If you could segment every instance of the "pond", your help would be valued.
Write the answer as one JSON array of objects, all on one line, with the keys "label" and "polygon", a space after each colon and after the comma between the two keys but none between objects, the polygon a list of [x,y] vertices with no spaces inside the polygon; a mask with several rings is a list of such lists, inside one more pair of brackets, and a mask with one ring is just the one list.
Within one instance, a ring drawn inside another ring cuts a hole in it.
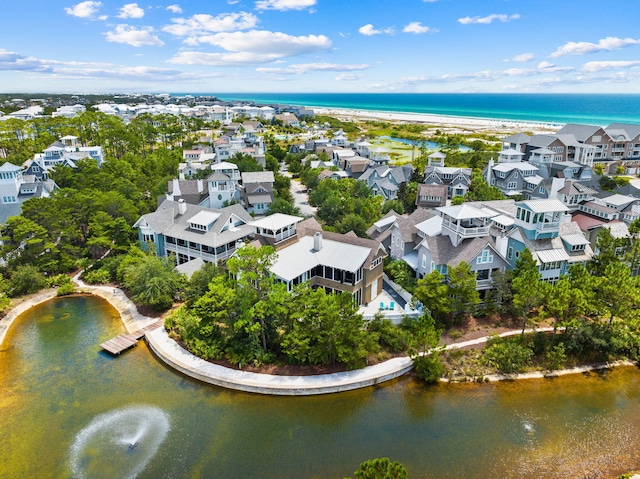
[{"label": "pond", "polygon": [[341,478],[351,475],[362,460],[386,456],[405,464],[411,478],[463,478],[510,477],[525,478],[608,477],[640,467],[640,374],[636,367],[620,368],[605,374],[572,375],[550,380],[531,380],[498,383],[426,386],[409,377],[357,391],[315,397],[270,397],[230,391],[197,382],[168,369],[149,352],[144,342],[116,359],[101,352],[98,344],[124,331],[116,311],[99,297],[81,296],[51,300],[29,310],[15,322],[0,350],[0,478],[45,477],[49,478],[118,477],[160,478],[205,477],[232,478]]}]

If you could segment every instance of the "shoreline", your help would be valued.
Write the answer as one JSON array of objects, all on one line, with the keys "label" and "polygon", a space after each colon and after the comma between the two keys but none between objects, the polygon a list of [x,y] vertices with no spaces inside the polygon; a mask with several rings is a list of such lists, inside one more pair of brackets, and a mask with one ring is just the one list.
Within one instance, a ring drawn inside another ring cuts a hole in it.
[{"label": "shoreline", "polygon": [[457,128],[464,128],[475,131],[482,130],[509,133],[517,133],[525,131],[542,134],[547,133],[554,133],[565,125],[565,123],[542,122],[532,121],[476,117],[460,116],[451,116],[436,114],[356,109],[347,108],[306,106],[310,109],[313,109],[314,113],[319,115],[334,116],[339,115],[348,119],[400,122],[415,123],[424,123],[435,127],[439,126]]},{"label": "shoreline", "polygon": [[[164,328],[159,328],[145,336],[150,351],[160,360],[176,371],[203,382],[226,388],[259,394],[297,396],[326,394],[347,391],[376,385],[404,375],[414,368],[410,356],[395,358],[366,368],[338,373],[308,376],[284,376],[255,373],[232,369],[210,363],[184,350],[177,342],[170,338]],[[73,278],[78,286],[77,294],[93,294],[102,298],[117,310],[125,329],[130,333],[154,322],[158,319],[141,315],[121,289],[112,287],[88,285],[81,281],[78,275]],[[632,361],[617,361],[612,363],[581,366],[548,372],[542,371],[535,371],[510,375],[494,374],[483,376],[481,382],[508,381],[523,379],[546,379],[571,374],[583,373],[620,366],[636,366]],[[8,330],[18,316],[41,303],[58,297],[55,290],[51,289],[29,296],[9,311],[5,317],[0,320],[0,349],[3,344]],[[456,349],[486,343],[490,336],[445,345],[444,350]],[[479,383],[481,378],[469,378],[459,381],[441,378],[440,383]],[[520,329],[499,334],[502,337],[520,334]],[[525,332],[543,331],[550,328],[534,329]]]}]

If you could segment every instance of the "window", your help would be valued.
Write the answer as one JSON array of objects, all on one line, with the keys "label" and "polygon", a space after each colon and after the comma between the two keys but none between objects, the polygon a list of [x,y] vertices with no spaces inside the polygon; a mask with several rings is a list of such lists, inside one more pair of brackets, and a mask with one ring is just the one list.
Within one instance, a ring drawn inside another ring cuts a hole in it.
[{"label": "window", "polygon": [[571,247],[571,251],[583,251],[585,249],[585,245],[583,244],[579,244],[581,245],[574,245]]},{"label": "window", "polygon": [[517,188],[517,182],[509,182],[507,186],[508,189],[513,189]]},{"label": "window", "polygon": [[17,201],[17,200],[15,196],[3,196],[2,199],[3,203],[16,203]]},{"label": "window", "polygon": [[601,136],[599,135],[594,135],[592,138],[592,142],[596,143],[600,141],[601,141]]},{"label": "window", "polygon": [[489,250],[485,248],[482,252],[477,258],[476,263],[479,264],[492,263],[493,261],[493,255],[491,255]]},{"label": "window", "polygon": [[507,254],[507,258],[508,260],[512,260],[513,256],[513,247],[509,246],[508,249]]},{"label": "window", "polygon": [[556,155],[555,157],[555,161],[557,162],[561,162],[562,160],[562,156],[560,155]]},{"label": "window", "polygon": [[422,259],[422,267],[426,269],[427,265],[427,259],[426,255],[423,254]]},{"label": "window", "polygon": [[154,242],[154,236],[153,234],[143,233],[142,236],[143,242],[147,243],[148,242]]},{"label": "window", "polygon": [[377,266],[382,263],[382,257],[378,257],[373,260],[370,270],[376,267]]}]

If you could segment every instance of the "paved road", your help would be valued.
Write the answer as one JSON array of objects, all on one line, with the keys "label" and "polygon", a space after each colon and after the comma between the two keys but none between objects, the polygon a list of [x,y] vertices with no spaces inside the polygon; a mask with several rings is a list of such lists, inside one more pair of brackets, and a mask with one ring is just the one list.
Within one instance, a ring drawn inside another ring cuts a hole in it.
[{"label": "paved road", "polygon": [[293,178],[291,174],[287,171],[286,166],[283,161],[281,164],[281,174],[290,178],[291,182],[290,190],[293,197],[295,206],[300,210],[303,216],[315,216],[317,208],[310,206],[305,186],[300,183],[299,180]]}]

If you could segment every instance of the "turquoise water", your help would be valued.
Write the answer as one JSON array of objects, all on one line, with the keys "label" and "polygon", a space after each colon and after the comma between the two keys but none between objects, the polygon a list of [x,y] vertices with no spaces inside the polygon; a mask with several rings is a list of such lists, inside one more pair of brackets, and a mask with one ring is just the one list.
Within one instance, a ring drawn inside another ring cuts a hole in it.
[{"label": "turquoise water", "polygon": [[408,377],[357,391],[316,397],[271,397],[234,392],[193,381],[162,365],[142,343],[115,359],[101,352],[98,344],[124,331],[116,311],[97,297],[72,297],[48,302],[29,310],[14,323],[0,351],[0,475],[3,479],[46,478],[251,478],[339,479],[351,475],[362,460],[386,456],[404,463],[411,479],[432,478],[607,478],[640,467],[640,371],[636,368],[619,368],[607,374],[574,375],[558,379],[479,384],[426,386]]},{"label": "turquoise water", "polygon": [[430,94],[306,93],[211,93],[224,101],[243,100],[253,101],[257,103],[281,103],[297,105],[397,112],[424,113],[443,115],[554,123],[579,123],[605,126],[612,122],[640,123],[640,95],[636,94],[481,94]]}]

